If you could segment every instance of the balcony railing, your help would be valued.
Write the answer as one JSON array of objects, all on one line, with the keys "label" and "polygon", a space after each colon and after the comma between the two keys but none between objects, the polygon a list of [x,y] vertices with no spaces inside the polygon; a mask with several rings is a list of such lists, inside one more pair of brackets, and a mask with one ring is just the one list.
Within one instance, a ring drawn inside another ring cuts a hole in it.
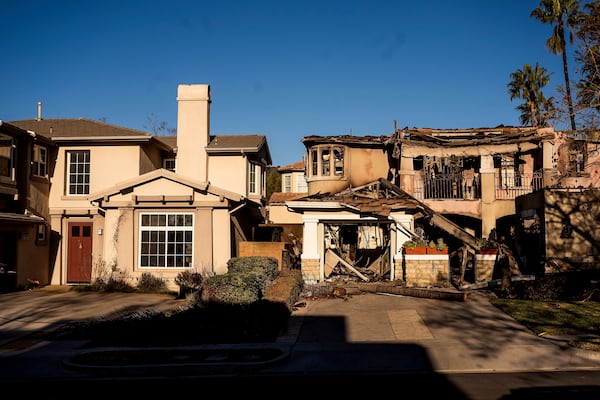
[{"label": "balcony railing", "polygon": [[[437,174],[434,176],[422,176],[416,175],[414,185],[414,195],[418,200],[437,199],[481,199],[481,183],[479,174]],[[533,192],[543,187],[543,177],[541,172],[527,173],[515,173],[511,171],[508,173],[499,170],[496,174],[495,181],[495,189],[496,199],[513,199],[521,195]]]},{"label": "balcony railing", "polygon": [[496,186],[496,199],[513,199],[521,195],[527,194],[539,190],[543,187],[543,175],[541,172],[525,173],[513,173],[515,172],[506,173],[506,171],[498,171],[495,178]]},{"label": "balcony railing", "polygon": [[480,180],[478,175],[455,174],[437,174],[434,176],[427,176],[423,177],[417,175],[415,178],[414,195],[418,200],[433,199],[473,199],[481,197],[480,184]]}]

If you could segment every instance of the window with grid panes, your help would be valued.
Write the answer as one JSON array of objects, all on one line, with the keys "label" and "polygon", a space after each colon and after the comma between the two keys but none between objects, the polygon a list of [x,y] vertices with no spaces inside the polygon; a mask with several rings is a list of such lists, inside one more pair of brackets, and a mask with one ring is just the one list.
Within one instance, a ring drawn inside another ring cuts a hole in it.
[{"label": "window with grid panes", "polygon": [[139,258],[139,265],[143,268],[179,268],[192,267],[193,263],[193,213],[140,213],[139,246],[140,251]]}]

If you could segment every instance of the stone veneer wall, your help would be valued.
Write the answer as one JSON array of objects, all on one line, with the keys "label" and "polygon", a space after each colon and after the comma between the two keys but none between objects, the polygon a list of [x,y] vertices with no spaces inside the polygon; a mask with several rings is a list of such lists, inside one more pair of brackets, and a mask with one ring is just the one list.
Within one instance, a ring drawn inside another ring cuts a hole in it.
[{"label": "stone veneer wall", "polygon": [[404,280],[407,286],[412,287],[448,286],[450,282],[449,267],[449,255],[405,255],[396,259],[395,272],[395,280]]},{"label": "stone veneer wall", "polygon": [[312,284],[319,282],[320,263],[320,259],[302,259],[301,263],[301,267],[302,277],[305,283]]},{"label": "stone veneer wall", "polygon": [[492,277],[497,255],[491,254],[476,254],[475,257],[474,276],[475,282],[483,282],[492,280]]}]

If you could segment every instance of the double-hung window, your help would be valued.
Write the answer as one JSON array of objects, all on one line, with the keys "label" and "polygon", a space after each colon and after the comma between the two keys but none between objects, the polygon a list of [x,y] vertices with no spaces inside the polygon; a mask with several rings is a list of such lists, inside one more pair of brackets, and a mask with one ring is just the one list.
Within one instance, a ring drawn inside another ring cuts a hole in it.
[{"label": "double-hung window", "polygon": [[90,150],[78,150],[76,151],[67,151],[67,195],[86,195],[90,193]]},{"label": "double-hung window", "polygon": [[193,232],[194,222],[193,213],[140,213],[139,244],[139,264],[141,268],[184,268],[193,266]]},{"label": "double-hung window", "polygon": [[35,143],[33,147],[32,164],[32,175],[40,177],[47,177],[47,148],[36,144]]},{"label": "double-hung window", "polygon": [[260,165],[254,163],[250,163],[249,166],[248,185],[248,189],[249,193],[255,195],[259,195],[261,192],[263,182],[261,169]]},{"label": "double-hung window", "polygon": [[292,192],[292,176],[288,174],[287,174],[283,176],[283,191],[284,193],[288,193]]}]

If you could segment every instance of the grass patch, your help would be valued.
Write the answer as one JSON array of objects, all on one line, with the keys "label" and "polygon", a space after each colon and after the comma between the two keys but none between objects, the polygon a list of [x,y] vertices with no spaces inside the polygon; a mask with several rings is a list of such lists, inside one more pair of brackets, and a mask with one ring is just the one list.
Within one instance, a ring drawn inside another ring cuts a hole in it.
[{"label": "grass patch", "polygon": [[574,340],[570,344],[575,347],[589,350],[600,351],[600,338],[594,337],[600,335],[600,302],[590,301],[548,301],[505,299],[492,299],[491,303],[538,335],[572,335],[582,337],[590,337],[580,340]]}]

